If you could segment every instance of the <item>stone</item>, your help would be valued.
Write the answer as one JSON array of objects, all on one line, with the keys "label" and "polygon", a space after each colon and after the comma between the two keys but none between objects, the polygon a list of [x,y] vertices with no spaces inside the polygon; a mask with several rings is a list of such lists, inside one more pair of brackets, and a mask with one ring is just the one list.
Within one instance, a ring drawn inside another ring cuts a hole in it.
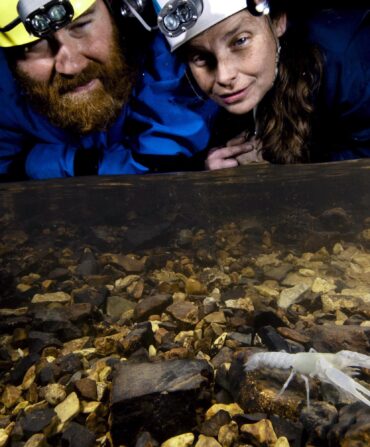
[{"label": "stone", "polygon": [[327,433],[337,420],[338,416],[338,412],[334,406],[326,402],[312,402],[309,408],[307,406],[303,408],[300,416],[300,420],[309,436],[310,442],[325,442],[327,438]]},{"label": "stone", "polygon": [[352,325],[338,326],[334,324],[327,324],[325,325],[313,325],[307,328],[303,333],[307,336],[311,338],[312,347],[319,352],[331,352],[335,353],[344,349],[364,353],[368,353],[370,348],[370,328]]},{"label": "stone", "polygon": [[197,441],[195,445],[195,447],[221,447],[221,445],[215,438],[210,436],[206,436],[202,434],[200,434]]},{"label": "stone", "polygon": [[22,392],[21,389],[12,385],[6,385],[1,397],[1,401],[4,405],[7,408],[11,408],[16,405],[19,401],[21,397]]},{"label": "stone", "polygon": [[193,444],[195,437],[193,433],[184,433],[177,436],[168,439],[160,445],[162,446],[160,447],[191,447]]},{"label": "stone", "polygon": [[55,406],[59,404],[61,402],[66,398],[66,391],[65,387],[61,384],[57,383],[50,383],[43,388],[41,393],[43,397],[50,405]]},{"label": "stone", "polygon": [[230,447],[238,440],[239,436],[239,431],[238,424],[234,421],[232,421],[228,424],[226,424],[221,427],[220,428],[218,434],[218,440],[222,447]]},{"label": "stone", "polygon": [[183,323],[191,325],[195,325],[198,321],[199,318],[198,313],[198,307],[190,302],[177,302],[167,307],[167,312],[170,314],[177,320]]},{"label": "stone", "polygon": [[85,399],[92,400],[96,400],[97,398],[97,386],[95,381],[91,379],[87,378],[82,378],[84,379],[77,380],[73,383],[80,396]]},{"label": "stone", "polygon": [[269,447],[274,447],[277,441],[277,438],[270,420],[266,419],[262,419],[262,420],[254,424],[243,424],[240,429],[243,435],[248,435],[248,438],[253,442],[257,442],[261,445],[265,445]]},{"label": "stone", "polygon": [[28,437],[34,434],[41,432],[48,435],[54,431],[57,423],[57,419],[56,414],[54,410],[50,408],[44,408],[40,409],[31,410],[27,411],[24,416],[21,416],[20,421],[21,426],[23,431]]},{"label": "stone", "polygon": [[66,447],[92,447],[96,446],[96,436],[91,431],[79,424],[74,422],[70,422],[61,437],[62,445]]},{"label": "stone", "polygon": [[221,404],[215,404],[206,411],[205,415],[205,419],[207,420],[214,417],[217,413],[221,411],[226,412],[232,417],[239,414],[243,414],[244,412],[240,406],[236,403],[227,404],[223,404],[219,403]]},{"label": "stone", "polygon": [[62,292],[49,292],[51,293],[39,294],[35,294],[32,299],[32,303],[67,303],[71,302],[72,298],[71,297],[68,293]]},{"label": "stone", "polygon": [[72,391],[62,402],[57,405],[54,409],[59,418],[62,423],[66,422],[72,419],[80,413],[80,403],[76,393]]},{"label": "stone", "polygon": [[33,435],[25,442],[24,447],[48,447],[47,437],[43,434],[42,433],[38,433]]},{"label": "stone", "polygon": [[150,296],[143,299],[136,304],[134,311],[134,317],[136,321],[142,321],[148,319],[149,315],[159,314],[165,311],[168,306],[172,304],[173,301],[171,295],[167,294],[155,294],[157,295]]},{"label": "stone", "polygon": [[201,389],[204,391],[210,388],[210,380],[213,373],[209,364],[202,360],[186,360],[180,359],[150,363],[122,363],[116,370],[113,377],[111,397],[111,431],[113,440],[115,444],[133,445],[139,431],[149,431],[161,443],[169,437],[186,432],[194,426],[196,418],[196,409],[199,405],[198,396]]},{"label": "stone", "polygon": [[221,427],[231,422],[231,416],[229,412],[221,409],[210,417],[207,418],[202,424],[200,430],[201,434],[207,437],[217,437],[218,434]]},{"label": "stone", "polygon": [[280,308],[286,309],[290,306],[296,302],[308,291],[310,287],[306,284],[305,283],[301,283],[287,289],[283,289],[280,293],[280,295],[277,303]]}]

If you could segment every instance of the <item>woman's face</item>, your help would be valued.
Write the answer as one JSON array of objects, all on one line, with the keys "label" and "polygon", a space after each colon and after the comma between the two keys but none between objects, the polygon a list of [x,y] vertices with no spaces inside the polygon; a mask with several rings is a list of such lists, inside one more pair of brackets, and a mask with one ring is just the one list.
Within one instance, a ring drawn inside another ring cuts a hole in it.
[{"label": "woman's face", "polygon": [[234,114],[243,114],[252,110],[261,100],[273,84],[275,77],[277,46],[277,39],[286,31],[286,19],[285,14],[273,23],[274,35],[266,16],[255,17],[246,10],[243,10],[215,25],[190,41],[186,47],[188,61],[191,71],[200,88],[212,99],[218,104]]}]

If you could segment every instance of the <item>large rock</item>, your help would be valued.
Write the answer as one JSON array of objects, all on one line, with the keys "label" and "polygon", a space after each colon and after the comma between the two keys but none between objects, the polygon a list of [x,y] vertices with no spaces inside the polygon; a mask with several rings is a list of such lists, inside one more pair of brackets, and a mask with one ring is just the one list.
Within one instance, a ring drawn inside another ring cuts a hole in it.
[{"label": "large rock", "polygon": [[111,433],[115,445],[134,445],[138,434],[144,431],[150,432],[158,441],[162,442],[169,438],[193,429],[196,424],[196,408],[207,402],[213,374],[211,366],[205,360],[185,360],[181,359],[152,363],[123,363],[116,369],[113,379],[111,399]]}]

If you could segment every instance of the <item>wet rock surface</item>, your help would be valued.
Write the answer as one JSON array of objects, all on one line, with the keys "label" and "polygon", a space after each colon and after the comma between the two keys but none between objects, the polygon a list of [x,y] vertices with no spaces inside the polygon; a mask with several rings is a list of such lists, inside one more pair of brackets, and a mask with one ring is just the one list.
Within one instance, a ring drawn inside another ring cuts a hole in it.
[{"label": "wet rock surface", "polygon": [[[312,348],[320,352],[335,352],[345,349],[370,355],[370,219],[364,219],[361,229],[351,234],[350,242],[340,238],[338,230],[347,233],[353,230],[351,218],[343,209],[334,208],[318,216],[307,216],[311,230],[305,239],[305,247],[290,247],[282,228],[262,226],[248,220],[235,221],[210,230],[201,227],[183,228],[153,248],[144,245],[148,238],[156,238],[162,229],[125,230],[102,225],[82,233],[77,226],[54,223],[30,232],[10,226],[1,237],[0,284],[0,446],[20,447],[27,446],[189,446],[206,447],[271,446],[368,446],[370,442],[370,407],[340,394],[337,389],[314,378],[309,378],[311,406],[307,408],[305,383],[298,374],[281,396],[279,392],[289,374],[289,369],[261,368],[245,373],[243,365],[253,353],[268,351],[305,352]],[[355,380],[370,389],[370,370],[362,369]],[[131,241],[132,250],[122,250],[122,239]],[[307,240],[315,241],[314,249],[307,250]]]}]

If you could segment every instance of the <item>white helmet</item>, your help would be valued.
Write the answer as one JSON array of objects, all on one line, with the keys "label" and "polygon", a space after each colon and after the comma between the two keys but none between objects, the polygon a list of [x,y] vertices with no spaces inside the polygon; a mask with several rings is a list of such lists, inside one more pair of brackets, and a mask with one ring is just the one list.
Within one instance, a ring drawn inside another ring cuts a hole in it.
[{"label": "white helmet", "polygon": [[165,36],[172,50],[173,51],[199,34],[230,16],[246,8],[254,15],[269,14],[269,6],[267,0],[261,2],[256,5],[255,0],[157,0],[153,0],[153,4],[157,14],[159,28]]}]

